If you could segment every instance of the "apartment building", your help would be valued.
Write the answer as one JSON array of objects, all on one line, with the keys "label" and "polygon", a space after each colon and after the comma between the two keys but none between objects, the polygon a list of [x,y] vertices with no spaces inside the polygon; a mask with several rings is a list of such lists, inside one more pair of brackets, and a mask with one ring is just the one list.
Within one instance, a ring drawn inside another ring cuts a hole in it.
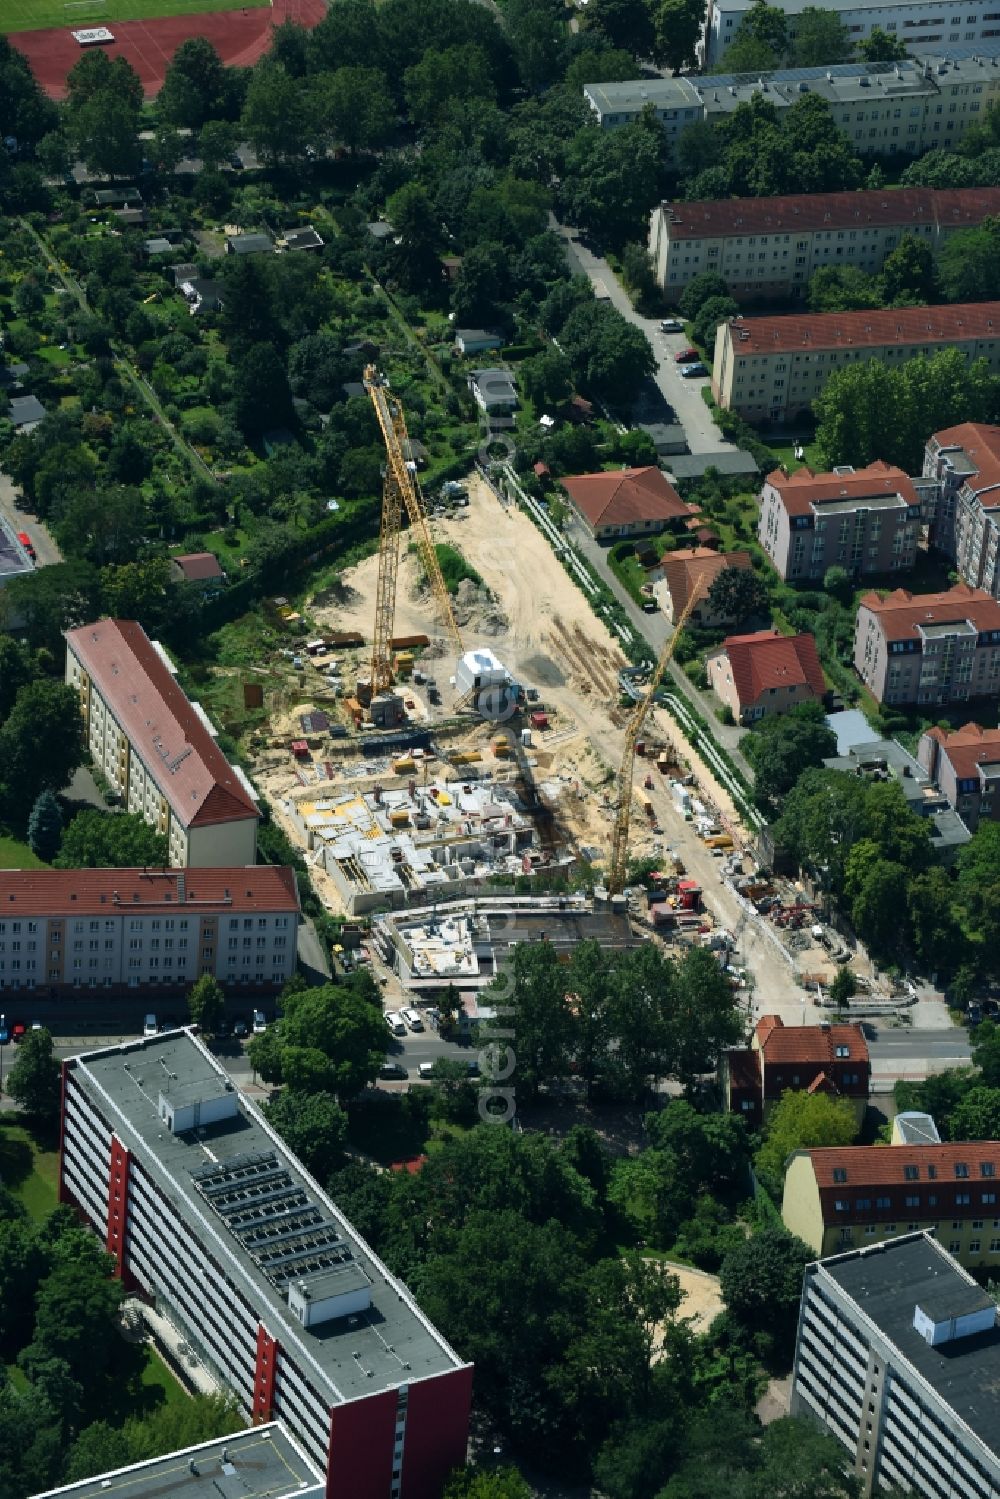
[{"label": "apartment building", "polygon": [[184,871],[163,869],[0,870],[0,992],[60,998],[99,991],[112,994],[166,994],[186,991],[202,974],[211,974],[230,991],[276,992],[295,970],[299,903],[294,871],[283,866],[255,866]]},{"label": "apartment building", "polygon": [[890,1146],[824,1147],[795,1151],[787,1164],[782,1205],[784,1225],[822,1255],[909,1231],[932,1231],[965,1266],[984,1269],[1000,1265],[1000,1142],[915,1143],[899,1140]]},{"label": "apartment building", "polygon": [[924,474],[938,482],[938,496],[930,540],[953,560],[963,581],[1000,599],[1000,427],[976,423],[967,423],[933,434],[925,447]]},{"label": "apartment building", "polygon": [[972,833],[982,820],[1000,820],[1000,729],[989,729],[970,722],[960,729],[950,732],[934,726],[923,734],[917,747],[917,758],[920,765]]},{"label": "apartment building", "polygon": [[874,591],[862,597],[856,619],[854,667],[878,702],[921,705],[944,704],[997,695],[1000,690],[1000,604],[985,592],[961,583],[944,592],[916,596],[901,588],[882,598]]},{"label": "apartment building", "polygon": [[650,107],[663,127],[671,153],[685,127],[698,121],[719,122],[760,95],[780,114],[807,94],[813,93],[828,105],[831,118],[859,152],[867,155],[916,156],[936,146],[951,148],[980,117],[1000,91],[1000,39],[977,44],[949,43],[922,56],[895,63],[850,63],[749,74],[638,80],[584,85],[584,99],[602,129],[616,129],[633,122]]},{"label": "apartment building", "polygon": [[66,633],[67,653],[65,681],[79,693],[87,746],[93,761],[129,812],[137,813],[167,838],[169,864],[199,868],[251,865],[256,860],[257,794],[240,768],[231,765],[216,743],[216,731],[199,704],[189,700],[176,680],[176,670],[159,642],[151,641],[137,621],[104,619]]},{"label": "apartment building", "polygon": [[749,1047],[724,1051],[719,1067],[723,1093],[729,1111],[740,1113],[751,1130],[758,1130],[773,1107],[787,1091],[821,1092],[851,1102],[860,1125],[864,1116],[870,1093],[870,1060],[866,1040],[860,1025],[823,1023],[811,1026],[786,1026],[778,1015],[765,1015],[757,1022]]},{"label": "apartment building", "polygon": [[[991,2],[961,6],[939,0],[907,0],[903,3],[891,3],[887,0],[833,0],[831,6],[856,45],[878,28],[896,37],[911,50],[953,44],[976,45],[987,44],[1000,33],[1000,13]],[[700,55],[706,68],[713,68],[724,59],[746,13],[751,8],[752,0],[710,0]],[[795,39],[798,19],[807,7],[807,0],[785,0],[783,7],[790,41]]]},{"label": "apartment building", "polygon": [[892,1490],[931,1499],[995,1499],[1000,1492],[1000,1341],[995,1300],[928,1234],[916,1233],[850,1251],[805,1267],[791,1395],[791,1415],[811,1417],[839,1439],[866,1496]]},{"label": "apartment building", "polygon": [[943,306],[743,318],[739,315],[719,325],[716,335],[712,380],[712,392],[719,405],[753,422],[780,423],[804,418],[834,372],[859,361],[877,360],[892,368],[918,355],[929,355],[943,348],[958,348],[969,362],[984,358],[992,372],[1000,372],[1000,301]]},{"label": "apartment building", "polygon": [[915,236],[937,251],[956,230],[980,225],[984,218],[1000,214],[1000,188],[939,190],[926,188],[823,193],[757,198],[664,202],[652,211],[648,244],[657,280],[671,301],[676,301],[691,278],[710,270],[722,275],[736,300],[784,298],[802,294],[812,274],[827,266],[852,266],[874,275],[905,235]]},{"label": "apartment building", "polygon": [[750,634],[727,637],[720,649],[707,657],[706,666],[709,684],[723,704],[729,707],[736,722],[745,724],[786,712],[798,703],[823,700],[827,688],[812,635],[781,636],[777,630],[764,630]]},{"label": "apartment building", "polygon": [[59,1197],[79,1212],[104,1242],[126,1287],[152,1300],[250,1421],[280,1420],[325,1479],[327,1499],[439,1499],[449,1471],[465,1462],[473,1373],[434,1328],[404,1284],[394,1277],[199,1040],[182,1030],[91,1052],[64,1062]]},{"label": "apartment building", "polygon": [[921,500],[912,480],[900,469],[879,461],[859,471],[845,465],[829,473],[815,473],[806,466],[789,475],[781,468],[767,475],[760,496],[758,539],[781,577],[790,581],[822,580],[829,566],[840,566],[854,575],[881,574],[912,568],[915,558],[921,515]]}]

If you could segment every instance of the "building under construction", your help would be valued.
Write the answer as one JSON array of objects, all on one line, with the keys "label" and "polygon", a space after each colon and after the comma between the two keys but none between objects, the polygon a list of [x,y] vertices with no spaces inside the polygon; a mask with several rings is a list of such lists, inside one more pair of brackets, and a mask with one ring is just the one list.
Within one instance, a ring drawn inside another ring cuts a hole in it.
[{"label": "building under construction", "polygon": [[284,808],[314,858],[333,878],[349,915],[355,916],[382,908],[395,909],[463,895],[493,877],[529,875],[541,868],[571,872],[573,859],[542,848],[534,820],[513,787],[482,779],[418,785],[414,779],[401,788],[334,791],[288,799]]}]

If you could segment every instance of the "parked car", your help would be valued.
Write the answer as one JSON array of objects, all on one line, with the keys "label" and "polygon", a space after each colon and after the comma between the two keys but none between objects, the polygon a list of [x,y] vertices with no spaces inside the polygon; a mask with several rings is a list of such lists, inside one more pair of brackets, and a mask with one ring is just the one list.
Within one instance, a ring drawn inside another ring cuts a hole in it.
[{"label": "parked car", "polygon": [[691,347],[689,347],[675,354],[674,358],[676,364],[686,364],[695,361],[700,361],[700,356],[697,350]]},{"label": "parked car", "polygon": [[266,1016],[262,1010],[256,1009],[253,1013],[253,1017],[252,1026],[253,1034],[258,1035],[264,1033],[267,1027]]},{"label": "parked car", "polygon": [[[150,1013],[145,1016],[143,1031],[144,1039],[158,1035],[158,1027],[155,1014]],[[16,1038],[17,1027],[15,1025],[14,1029]]]},{"label": "parked car", "polygon": [[699,361],[685,365],[680,371],[682,378],[689,379],[704,377],[709,373],[704,363]]},{"label": "parked car", "polygon": [[425,1080],[429,1079],[433,1076],[434,1062],[426,1061],[419,1064],[418,1071],[420,1077]]},{"label": "parked car", "polygon": [[661,332],[666,333],[680,332],[683,328],[683,324],[678,319],[670,318],[661,319],[660,326]]},{"label": "parked car", "polygon": [[247,1022],[242,1019],[237,1019],[233,1026],[233,1034],[235,1038],[242,1040],[246,1038],[248,1034],[248,1029]]},{"label": "parked car", "polygon": [[424,1028],[423,1019],[418,1010],[411,1008],[407,1008],[400,1012],[405,1025],[412,1031],[416,1032],[423,1031]]},{"label": "parked car", "polygon": [[384,1017],[387,1025],[391,1033],[395,1036],[405,1036],[406,1032],[406,1026],[400,1013],[396,1012],[387,1012]]},{"label": "parked car", "polygon": [[386,1061],[379,1069],[378,1075],[381,1080],[406,1080],[408,1077],[408,1071],[406,1067],[397,1062],[392,1062]]}]

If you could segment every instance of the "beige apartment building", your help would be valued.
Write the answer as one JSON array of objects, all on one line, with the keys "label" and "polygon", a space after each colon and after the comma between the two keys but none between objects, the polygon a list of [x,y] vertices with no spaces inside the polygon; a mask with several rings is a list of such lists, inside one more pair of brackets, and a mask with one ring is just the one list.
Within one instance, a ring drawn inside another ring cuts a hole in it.
[{"label": "beige apartment building", "polygon": [[973,834],[982,820],[1000,820],[1000,729],[983,727],[973,721],[951,732],[934,725],[922,735],[917,748],[917,761],[931,778],[942,795]]},{"label": "beige apartment building", "polygon": [[781,578],[793,581],[821,580],[829,566],[841,566],[854,575],[880,574],[912,568],[920,529],[921,500],[912,480],[900,469],[877,461],[861,471],[845,466],[828,473],[815,474],[806,466],[789,475],[782,468],[769,473],[761,490],[758,538]]},{"label": "beige apartment building", "polygon": [[66,633],[67,653],[65,681],[79,693],[87,746],[93,761],[129,812],[137,813],[167,838],[169,863],[176,867],[244,866],[256,862],[257,793],[241,770],[231,765],[216,743],[216,732],[200,705],[189,700],[175,679],[175,669],[160,644],[150,640],[136,621],[105,619]]},{"label": "beige apartment building", "polygon": [[997,696],[1000,691],[1000,604],[985,592],[960,583],[945,592],[916,595],[899,588],[883,599],[876,591],[862,596],[856,619],[854,665],[859,676],[879,703],[933,705]]},{"label": "beige apartment building", "polygon": [[736,300],[783,298],[802,294],[812,274],[826,266],[850,266],[876,274],[905,235],[915,236],[937,252],[955,230],[978,226],[985,218],[1000,215],[1000,188],[938,190],[927,187],[685,202],[664,202],[652,211],[648,246],[658,282],[671,301],[676,301],[692,277],[713,270],[723,277]]},{"label": "beige apartment building", "polygon": [[969,361],[984,358],[993,372],[1000,372],[1000,301],[942,306],[730,319],[717,329],[712,378],[712,392],[721,408],[733,411],[753,423],[781,423],[805,416],[835,371],[860,361],[878,360],[891,368],[919,355],[929,355],[947,346],[959,349]]},{"label": "beige apartment building", "polygon": [[193,870],[146,869],[0,870],[0,990],[14,998],[20,992],[55,998],[87,991],[152,994],[186,991],[201,975],[210,974],[229,989],[275,991],[286,983],[295,970],[299,905],[294,870],[271,865]]}]

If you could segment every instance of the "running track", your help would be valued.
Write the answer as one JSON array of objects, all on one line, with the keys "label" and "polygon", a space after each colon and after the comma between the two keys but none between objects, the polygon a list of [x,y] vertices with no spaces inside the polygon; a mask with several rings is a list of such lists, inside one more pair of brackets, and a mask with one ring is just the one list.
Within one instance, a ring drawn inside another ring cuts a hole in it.
[{"label": "running track", "polygon": [[[103,49],[112,56],[124,56],[140,75],[147,98],[155,96],[163,82],[166,68],[179,44],[190,37],[203,35],[213,43],[226,66],[249,66],[256,62],[269,48],[272,27],[290,19],[313,28],[326,12],[325,0],[271,0],[269,7],[164,17],[145,21],[108,22],[116,41]],[[68,27],[11,34],[8,41],[26,56],[38,81],[49,96],[57,100],[66,96],[66,76],[83,53]]]}]

